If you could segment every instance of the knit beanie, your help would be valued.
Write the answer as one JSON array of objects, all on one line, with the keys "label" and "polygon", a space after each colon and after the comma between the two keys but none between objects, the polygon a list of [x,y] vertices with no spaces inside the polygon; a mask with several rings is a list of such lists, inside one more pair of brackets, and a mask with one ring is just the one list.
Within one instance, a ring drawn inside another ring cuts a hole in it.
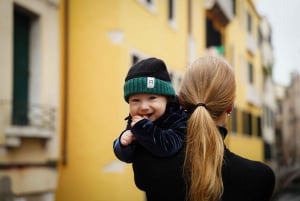
[{"label": "knit beanie", "polygon": [[168,96],[175,97],[175,91],[171,83],[170,77],[165,64],[162,60],[155,58],[148,58],[141,61],[132,66],[129,70],[127,75],[125,79],[124,90],[124,97],[127,102],[130,95],[138,94],[142,93],[147,94],[155,94]]}]

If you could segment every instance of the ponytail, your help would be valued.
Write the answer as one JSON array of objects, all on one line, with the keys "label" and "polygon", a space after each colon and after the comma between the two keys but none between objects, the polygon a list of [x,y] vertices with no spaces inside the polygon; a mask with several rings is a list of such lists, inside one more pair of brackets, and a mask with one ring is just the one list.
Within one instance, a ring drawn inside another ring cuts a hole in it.
[{"label": "ponytail", "polygon": [[235,98],[235,82],[234,73],[230,66],[225,60],[218,57],[208,56],[197,59],[187,70],[182,81],[179,96],[180,103],[187,111],[190,115],[187,126],[187,130],[184,165],[183,167],[187,185],[187,196],[189,201],[216,201],[220,200],[223,193],[222,168],[224,151],[224,145],[222,137],[218,130],[217,125],[223,124],[224,116],[228,108],[232,106]]},{"label": "ponytail", "polygon": [[220,199],[223,192],[222,173],[222,165],[224,149],[223,140],[219,133],[214,121],[213,121],[208,112],[204,107],[197,107],[191,115],[188,122],[187,131],[187,136],[185,158],[184,164],[185,178],[187,178],[188,194],[188,200],[193,201],[216,201]]}]

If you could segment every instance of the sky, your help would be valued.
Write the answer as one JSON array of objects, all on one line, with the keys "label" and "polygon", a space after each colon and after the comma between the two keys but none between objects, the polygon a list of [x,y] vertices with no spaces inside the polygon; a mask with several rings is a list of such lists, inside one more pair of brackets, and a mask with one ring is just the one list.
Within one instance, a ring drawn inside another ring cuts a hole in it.
[{"label": "sky", "polygon": [[290,82],[290,75],[292,71],[296,71],[300,73],[300,10],[300,0],[256,0],[256,6],[261,16],[266,16],[271,24],[272,30],[272,40],[274,55],[273,78],[276,83],[286,86],[288,86]]}]

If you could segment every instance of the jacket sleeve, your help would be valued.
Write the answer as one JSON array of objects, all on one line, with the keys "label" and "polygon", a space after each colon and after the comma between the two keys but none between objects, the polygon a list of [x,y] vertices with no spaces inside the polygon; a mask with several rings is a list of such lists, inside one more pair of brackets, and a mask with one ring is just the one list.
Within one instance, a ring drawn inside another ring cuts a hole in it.
[{"label": "jacket sleeve", "polygon": [[164,124],[167,124],[167,127],[163,128],[157,125],[150,120],[144,119],[136,123],[131,129],[132,132],[135,136],[140,144],[150,152],[155,155],[161,157],[166,157],[171,156],[177,153],[182,149],[185,138],[186,126],[187,116],[183,111],[182,113],[170,116],[163,121]]},{"label": "jacket sleeve", "polygon": [[113,145],[113,149],[116,157],[120,160],[127,163],[131,163],[133,160],[133,155],[135,150],[136,144],[135,142],[127,146],[123,146],[120,141],[120,137],[124,132],[124,130],[118,138],[114,140]]}]

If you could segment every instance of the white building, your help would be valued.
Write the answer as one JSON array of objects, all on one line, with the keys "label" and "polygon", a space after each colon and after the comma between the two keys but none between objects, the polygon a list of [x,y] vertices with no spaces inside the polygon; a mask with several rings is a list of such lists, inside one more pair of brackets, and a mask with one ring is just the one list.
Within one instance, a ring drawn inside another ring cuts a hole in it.
[{"label": "white building", "polygon": [[0,107],[0,198],[7,200],[18,200],[27,201],[31,200],[44,201],[49,201],[54,200],[54,193],[57,183],[58,137],[58,130],[59,88],[59,49],[59,31],[58,0],[0,0]]},{"label": "white building", "polygon": [[260,24],[260,41],[259,41],[261,49],[262,57],[262,62],[264,74],[264,80],[263,78],[264,86],[263,92],[264,90],[262,101],[263,99],[263,122],[262,124],[263,136],[265,147],[265,160],[270,162],[274,158],[276,153],[275,148],[276,150],[275,141],[275,115],[277,110],[275,85],[272,78],[272,69],[274,61],[273,56],[273,50],[271,40],[272,31],[271,26],[266,17],[262,17]]}]

